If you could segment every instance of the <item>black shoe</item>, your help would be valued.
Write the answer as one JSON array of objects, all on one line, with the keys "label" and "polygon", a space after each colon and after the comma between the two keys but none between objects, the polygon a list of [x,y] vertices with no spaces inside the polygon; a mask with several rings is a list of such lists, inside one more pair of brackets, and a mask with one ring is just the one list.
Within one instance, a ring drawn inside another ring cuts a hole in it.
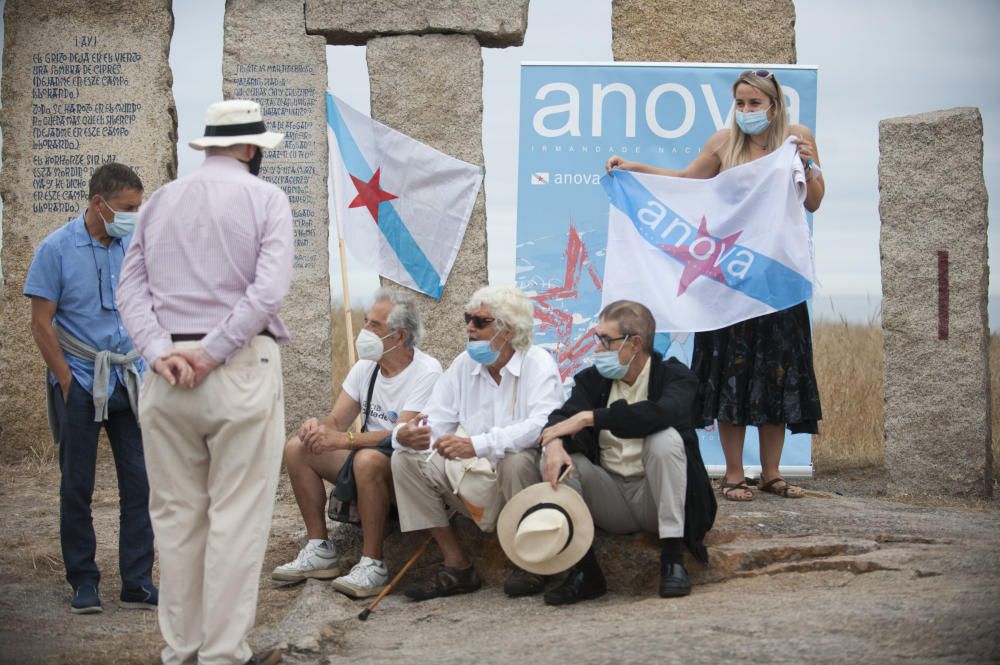
[{"label": "black shoe", "polygon": [[75,614],[90,614],[103,612],[97,588],[95,585],[84,583],[75,589],[73,598],[71,602],[71,612]]},{"label": "black shoe", "polygon": [[137,589],[128,591],[122,590],[120,597],[119,607],[123,608],[156,610],[158,606],[158,590],[154,585],[148,586],[141,586]]},{"label": "black shoe", "polygon": [[504,593],[510,597],[520,597],[539,594],[543,591],[546,583],[546,577],[529,572],[519,568],[516,568],[504,583],[503,587]]},{"label": "black shoe", "polygon": [[403,592],[407,597],[419,601],[440,597],[473,592],[481,588],[481,581],[473,565],[465,569],[456,569],[442,564],[431,578],[423,583],[409,587]]},{"label": "black shoe", "polygon": [[543,597],[545,604],[554,606],[573,604],[579,601],[598,598],[606,593],[607,589],[606,580],[594,554],[592,548],[577,565],[572,568],[567,576],[559,586],[545,593]]},{"label": "black shoe", "polygon": [[661,580],[659,590],[659,595],[664,598],[685,596],[690,594],[691,586],[686,569],[682,564],[672,563],[663,565],[661,572]]}]

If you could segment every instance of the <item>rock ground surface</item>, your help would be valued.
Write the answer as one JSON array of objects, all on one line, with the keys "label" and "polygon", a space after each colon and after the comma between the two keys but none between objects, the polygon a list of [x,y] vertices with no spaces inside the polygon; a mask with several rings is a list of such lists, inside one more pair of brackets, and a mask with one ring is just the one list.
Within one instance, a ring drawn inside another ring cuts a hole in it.
[{"label": "rock ground surface", "polygon": [[[365,603],[352,601],[319,582],[284,587],[269,580],[270,569],[294,557],[305,536],[286,479],[282,481],[261,582],[257,625],[250,641],[258,648],[279,642],[287,648],[285,662],[297,665],[358,661],[368,663],[496,663],[558,661],[581,663],[719,662],[730,658],[792,662],[839,663],[849,662],[986,663],[1000,660],[1000,502],[945,499],[928,506],[879,497],[885,476],[874,471],[809,481],[810,497],[795,502],[764,494],[752,503],[722,503],[711,550],[713,565],[707,570],[690,566],[699,583],[687,599],[661,600],[656,595],[655,551],[642,538],[601,540],[602,556],[613,587],[606,597],[567,608],[548,608],[537,598],[507,600],[498,586],[504,569],[489,555],[477,561],[492,580],[481,592],[413,604],[400,594],[389,595],[365,623],[356,620]],[[154,664],[161,645],[154,613],[118,610],[116,559],[117,498],[113,467],[102,450],[95,509],[105,613],[94,616],[72,616],[68,610],[69,590],[62,577],[57,530],[56,468],[6,473],[0,486],[0,513],[5,519],[0,550],[0,663]],[[394,535],[389,544],[390,558],[404,559],[409,543]],[[346,567],[353,563],[353,540],[340,534]],[[409,581],[427,573],[433,550]]]}]

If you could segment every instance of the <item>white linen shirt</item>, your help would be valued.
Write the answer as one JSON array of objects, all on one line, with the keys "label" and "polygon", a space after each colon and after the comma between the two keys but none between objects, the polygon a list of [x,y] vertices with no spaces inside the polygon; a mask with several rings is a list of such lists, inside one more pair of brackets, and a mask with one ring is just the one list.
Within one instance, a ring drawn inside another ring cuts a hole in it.
[{"label": "white linen shirt", "polygon": [[455,433],[460,425],[471,438],[477,456],[488,459],[494,465],[509,452],[516,452],[536,445],[550,413],[563,404],[565,397],[557,365],[548,352],[535,345],[524,351],[517,351],[500,371],[500,384],[496,383],[485,366],[475,361],[465,351],[458,356],[437,383],[426,411],[431,429],[432,442],[445,435]]}]

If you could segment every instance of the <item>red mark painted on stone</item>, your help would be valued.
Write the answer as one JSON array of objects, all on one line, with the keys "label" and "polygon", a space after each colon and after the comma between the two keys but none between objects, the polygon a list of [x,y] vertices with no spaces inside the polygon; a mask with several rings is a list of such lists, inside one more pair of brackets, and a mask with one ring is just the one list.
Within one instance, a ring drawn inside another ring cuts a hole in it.
[{"label": "red mark painted on stone", "polygon": [[947,250],[940,250],[937,252],[938,262],[938,340],[947,340],[949,335],[949,303],[950,299],[949,282],[949,255]]}]

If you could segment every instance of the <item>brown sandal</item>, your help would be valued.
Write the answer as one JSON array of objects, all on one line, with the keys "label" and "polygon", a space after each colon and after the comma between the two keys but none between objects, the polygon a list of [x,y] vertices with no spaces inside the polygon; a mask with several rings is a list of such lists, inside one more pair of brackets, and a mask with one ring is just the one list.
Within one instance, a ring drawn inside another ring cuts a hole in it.
[{"label": "brown sandal", "polygon": [[[731,483],[725,482],[724,476],[720,482],[721,495],[727,500],[737,502],[746,502],[755,500],[753,492],[748,485],[746,479],[736,483]],[[735,495],[734,492],[738,490],[748,493],[748,495]]]},{"label": "brown sandal", "polygon": [[[794,499],[801,498],[805,495],[804,490],[800,487],[792,485],[783,478],[779,476],[767,482],[759,485],[760,491],[777,495],[786,498],[792,498]],[[785,483],[779,487],[774,487],[778,483]]]}]

